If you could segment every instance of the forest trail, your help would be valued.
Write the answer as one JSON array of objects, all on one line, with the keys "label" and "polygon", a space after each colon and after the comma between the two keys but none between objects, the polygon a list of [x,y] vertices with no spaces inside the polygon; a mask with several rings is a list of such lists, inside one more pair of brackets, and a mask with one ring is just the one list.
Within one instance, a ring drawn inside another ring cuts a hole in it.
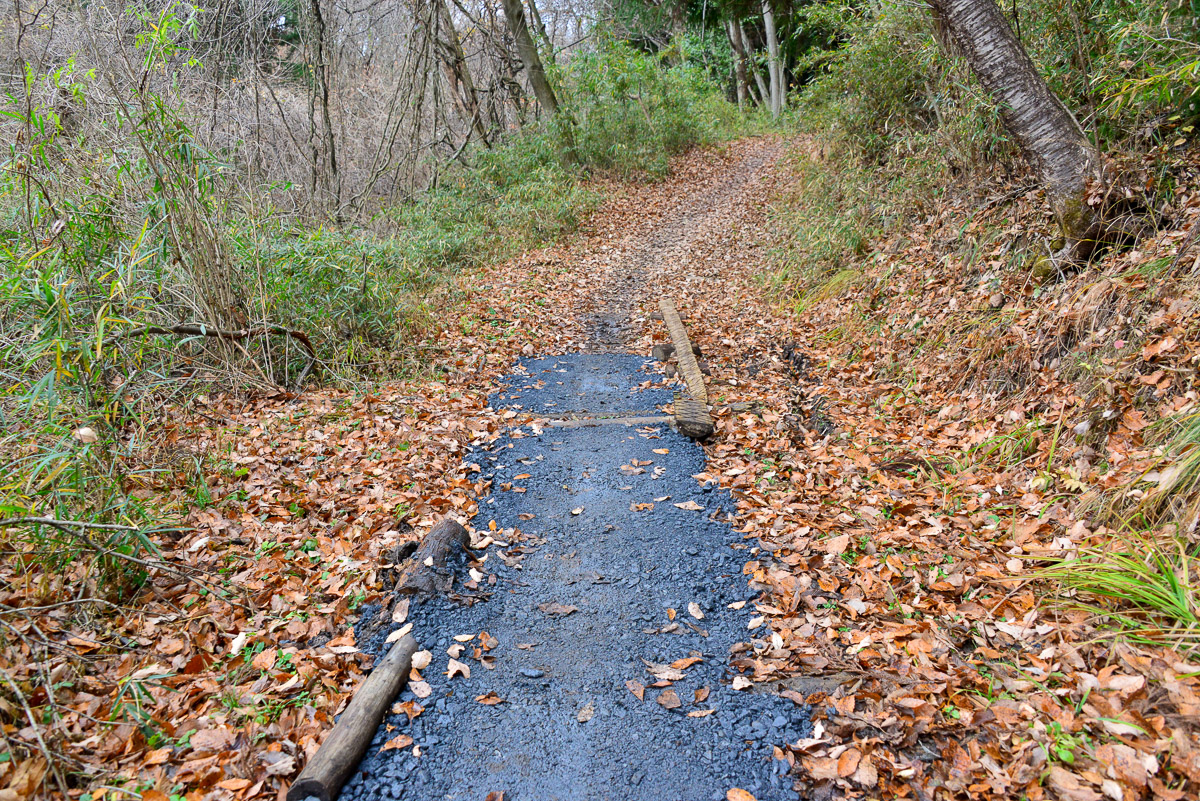
[{"label": "forest trail", "polygon": [[[759,800],[794,798],[787,761],[776,758],[775,746],[810,733],[806,708],[770,692],[742,692],[750,684],[731,667],[756,611],[742,568],[749,545],[730,527],[735,502],[705,470],[704,449],[666,425],[671,393],[661,365],[637,352],[640,340],[663,327],[639,312],[639,305],[671,292],[655,280],[663,264],[694,259],[693,250],[757,200],[755,177],[780,151],[774,146],[733,159],[700,191],[686,193],[619,239],[603,285],[590,292],[591,308],[578,321],[586,337],[575,354],[522,358],[490,398],[491,407],[534,417],[466,456],[492,488],[473,524],[495,540],[475,569],[474,589],[459,587],[454,600],[414,605],[405,623],[432,658],[422,682],[405,690],[341,797],[345,799],[480,799],[644,799],[648,801],[724,799],[730,790],[743,789]],[[654,416],[662,422],[627,424],[613,419]],[[395,624],[378,632],[369,651],[379,648]]]}]

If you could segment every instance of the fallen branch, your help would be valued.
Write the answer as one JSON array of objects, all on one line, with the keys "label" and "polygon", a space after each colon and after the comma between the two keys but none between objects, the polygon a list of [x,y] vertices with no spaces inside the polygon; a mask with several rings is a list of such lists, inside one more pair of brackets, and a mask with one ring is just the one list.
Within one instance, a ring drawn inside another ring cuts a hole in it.
[{"label": "fallen branch", "polygon": [[[387,709],[407,681],[417,643],[411,635],[405,635],[372,670],[329,735],[287,793],[287,801],[302,801],[309,797],[330,801],[336,797],[368,748]],[[465,528],[450,518],[444,518],[427,534],[399,578],[391,599],[376,616],[375,620],[387,624],[391,619],[390,610],[400,595],[406,593],[426,597],[449,590],[452,576],[447,577],[444,570],[448,555],[457,547],[465,550],[469,545],[469,535]],[[358,639],[365,642],[369,628]]]},{"label": "fallen branch", "polygon": [[298,341],[308,356],[308,362],[295,384],[300,385],[317,360],[316,350],[306,332],[288,328],[274,323],[266,323],[249,328],[231,330],[221,329],[201,323],[193,323],[170,326],[144,325],[112,335],[105,339],[103,345],[107,347],[121,340],[143,335],[171,335],[197,337],[210,337],[232,342],[236,342],[263,335],[276,335],[285,336]]},{"label": "fallen branch", "polygon": [[465,528],[450,518],[444,518],[426,535],[397,580],[395,594],[415,594],[426,597],[449,591],[449,578],[443,574],[447,558],[457,545],[461,550],[469,547],[469,535]]},{"label": "fallen branch", "polygon": [[355,693],[349,705],[315,755],[289,789],[287,801],[299,801],[314,796],[321,801],[333,801],[366,751],[387,710],[408,679],[413,657],[418,648],[416,640],[411,635],[401,638],[374,668]]},{"label": "fallen branch", "polygon": [[171,574],[188,582],[211,588],[219,598],[242,608],[248,608],[230,599],[226,590],[217,584],[172,566],[161,560],[145,560],[118,550],[107,548],[89,539],[81,530],[86,529],[147,533],[152,530],[142,529],[129,525],[96,523],[85,521],[62,520],[54,518],[30,516],[23,517],[0,519],[0,529],[17,526],[46,525],[66,533],[99,556],[106,556],[140,566],[148,571],[156,570]]}]

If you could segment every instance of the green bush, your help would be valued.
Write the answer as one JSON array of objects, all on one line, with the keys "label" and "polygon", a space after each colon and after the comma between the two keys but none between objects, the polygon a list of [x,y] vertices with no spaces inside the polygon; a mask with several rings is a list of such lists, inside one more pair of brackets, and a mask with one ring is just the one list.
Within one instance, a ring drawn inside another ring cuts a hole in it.
[{"label": "green bush", "polygon": [[738,109],[727,102],[710,79],[701,60],[690,59],[666,68],[656,58],[638,51],[606,34],[601,34],[593,51],[577,54],[555,75],[564,112],[573,120],[574,153],[581,166],[613,172],[624,177],[640,175],[659,177],[667,173],[670,157],[696,145],[710,144],[732,135],[738,127]]}]

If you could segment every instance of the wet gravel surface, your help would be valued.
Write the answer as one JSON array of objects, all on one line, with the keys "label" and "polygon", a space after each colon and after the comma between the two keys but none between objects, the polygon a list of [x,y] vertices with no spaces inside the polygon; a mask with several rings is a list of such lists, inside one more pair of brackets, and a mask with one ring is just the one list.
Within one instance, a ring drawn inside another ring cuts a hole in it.
[{"label": "wet gravel surface", "polygon": [[[496,540],[482,565],[481,600],[468,608],[443,599],[411,608],[414,637],[434,656],[423,677],[432,691],[421,699],[408,687],[396,701],[412,701],[424,710],[412,720],[404,713],[388,715],[360,768],[342,791],[341,801],[388,799],[476,799],[503,791],[505,801],[599,800],[696,801],[722,799],[732,786],[748,790],[759,800],[796,798],[784,762],[772,759],[772,746],[810,733],[806,710],[773,695],[731,689],[730,648],[745,639],[754,604],[729,608],[754,598],[741,571],[749,545],[722,520],[734,507],[728,494],[691,477],[705,468],[702,448],[666,427],[612,424],[593,428],[519,429],[469,457],[493,480],[493,491],[473,524],[482,531],[494,519]],[[553,414],[583,411],[626,414],[653,408],[669,399],[669,392],[651,387],[641,358],[608,354],[525,360],[493,403]],[[657,687],[646,662],[661,666],[695,657],[667,686]],[[450,649],[460,646],[471,676],[448,677]],[[380,750],[397,735],[411,735],[413,746]],[[702,510],[676,507],[690,501]],[[632,690],[645,686],[642,700]]]}]

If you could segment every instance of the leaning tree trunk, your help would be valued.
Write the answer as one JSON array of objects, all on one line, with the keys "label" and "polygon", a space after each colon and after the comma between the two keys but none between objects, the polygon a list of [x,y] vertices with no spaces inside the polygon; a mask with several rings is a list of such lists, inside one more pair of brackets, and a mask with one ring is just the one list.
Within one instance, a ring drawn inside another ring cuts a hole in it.
[{"label": "leaning tree trunk", "polygon": [[744,50],[747,55],[747,66],[758,88],[758,97],[754,100],[758,106],[769,105],[770,101],[770,92],[762,78],[759,70],[750,56],[754,51],[752,44],[741,22],[737,22],[738,31]]},{"label": "leaning tree trunk", "polygon": [[1075,257],[1088,258],[1099,215],[1085,203],[1085,192],[1090,178],[1099,177],[1100,159],[1076,119],[1049,88],[994,0],[928,0],[964,54],[974,74],[999,105],[1004,124],[1038,172],[1059,223]]},{"label": "leaning tree trunk", "polygon": [[454,100],[462,115],[466,117],[474,132],[485,147],[490,147],[487,128],[484,124],[477,92],[455,27],[445,0],[433,0],[433,44],[447,81],[451,87]]},{"label": "leaning tree trunk", "polygon": [[552,115],[557,113],[559,106],[558,101],[546,76],[543,65],[532,37],[525,16],[522,0],[502,0],[505,18],[516,43],[517,49],[533,91],[542,107]]},{"label": "leaning tree trunk", "polygon": [[770,81],[770,107],[773,118],[778,118],[785,104],[784,95],[784,81],[783,70],[780,57],[780,51],[773,11],[770,5],[770,0],[763,0],[762,9],[768,53],[768,65]]}]

